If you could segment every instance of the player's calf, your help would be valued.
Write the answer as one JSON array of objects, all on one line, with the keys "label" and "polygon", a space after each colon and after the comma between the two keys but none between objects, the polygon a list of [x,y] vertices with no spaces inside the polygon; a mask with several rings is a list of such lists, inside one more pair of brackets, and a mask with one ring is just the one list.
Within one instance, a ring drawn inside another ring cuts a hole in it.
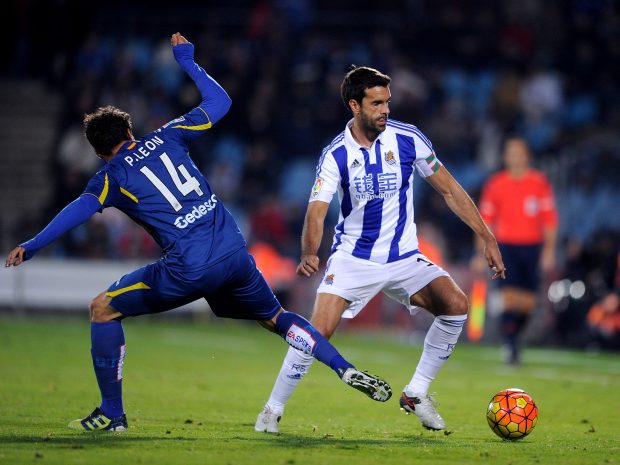
[{"label": "player's calf", "polygon": [[333,345],[324,337],[304,318],[292,312],[282,311],[276,317],[274,323],[274,330],[278,334],[291,346],[300,351],[317,359],[331,368],[341,377],[345,370],[354,366],[343,358]]},{"label": "player's calf", "polygon": [[277,317],[275,324],[275,330],[282,337],[294,348],[306,354],[311,355],[334,370],[343,381],[348,385],[363,392],[373,399],[379,401],[385,401],[389,399],[392,391],[389,385],[383,380],[377,377],[358,370],[350,363],[344,359],[331,343],[316,330],[309,322],[299,315],[290,312],[282,311]]}]

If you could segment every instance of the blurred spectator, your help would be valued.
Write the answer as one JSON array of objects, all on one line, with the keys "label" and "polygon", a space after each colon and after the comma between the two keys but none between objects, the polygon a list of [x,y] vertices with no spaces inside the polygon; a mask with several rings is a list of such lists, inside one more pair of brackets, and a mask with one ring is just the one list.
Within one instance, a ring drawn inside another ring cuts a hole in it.
[{"label": "blurred spectator", "polygon": [[[586,322],[588,312],[590,307],[603,300],[611,293],[617,293],[620,288],[620,232],[600,230],[595,232],[587,241],[583,242],[577,239],[566,240],[564,246],[566,258],[559,274],[559,280],[551,284],[548,293],[552,301],[556,316],[555,331],[559,342],[566,344],[584,344],[588,342],[590,336]],[[571,292],[571,289],[581,289],[581,292]]]},{"label": "blurred spectator", "polygon": [[588,312],[587,317],[587,322],[591,331],[594,343],[601,348],[610,349],[620,349],[620,297],[617,292],[611,292],[600,301],[593,305]]},{"label": "blurred spectator", "polygon": [[249,247],[249,252],[255,260],[257,267],[264,276],[266,281],[274,291],[284,308],[290,307],[290,301],[289,290],[296,276],[296,261],[290,258],[280,255],[275,247],[267,242],[257,241]]}]

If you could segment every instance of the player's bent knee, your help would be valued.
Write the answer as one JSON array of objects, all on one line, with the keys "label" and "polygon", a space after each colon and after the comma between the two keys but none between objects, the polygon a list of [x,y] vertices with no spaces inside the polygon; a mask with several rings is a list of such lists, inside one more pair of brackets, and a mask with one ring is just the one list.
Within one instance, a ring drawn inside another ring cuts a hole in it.
[{"label": "player's bent knee", "polygon": [[99,309],[100,303],[99,305],[100,294],[92,299],[89,305],[90,318],[92,322],[93,320],[94,322],[95,316],[99,313]]},{"label": "player's bent knee", "polygon": [[454,316],[467,315],[469,310],[469,302],[467,297],[464,293],[460,292],[455,294],[446,307],[444,314],[447,315]]},{"label": "player's bent knee", "polygon": [[455,307],[455,314],[458,315],[467,315],[470,307],[468,298],[464,295],[462,295],[462,296],[458,301],[457,305]]},{"label": "player's bent knee", "polygon": [[97,296],[93,298],[89,306],[91,322],[108,322],[118,318],[121,315],[109,306],[109,299],[105,295],[105,293],[102,293]]}]

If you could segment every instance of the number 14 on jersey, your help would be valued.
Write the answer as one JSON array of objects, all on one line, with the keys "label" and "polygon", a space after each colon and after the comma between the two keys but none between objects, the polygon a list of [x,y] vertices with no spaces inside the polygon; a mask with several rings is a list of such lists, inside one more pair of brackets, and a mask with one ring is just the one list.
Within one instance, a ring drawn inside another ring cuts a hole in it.
[{"label": "number 14 on jersey", "polygon": [[[181,163],[176,169],[168,155],[164,152],[159,158],[163,163],[176,187],[182,196],[186,196],[192,192],[196,192],[200,196],[204,195],[201,189],[199,181],[195,177],[191,176],[185,166]],[[176,212],[181,210],[182,206],[178,199],[164,183],[156,175],[149,167],[143,166],[140,170],[160,192],[170,204]],[[179,174],[185,179],[182,182]]]}]

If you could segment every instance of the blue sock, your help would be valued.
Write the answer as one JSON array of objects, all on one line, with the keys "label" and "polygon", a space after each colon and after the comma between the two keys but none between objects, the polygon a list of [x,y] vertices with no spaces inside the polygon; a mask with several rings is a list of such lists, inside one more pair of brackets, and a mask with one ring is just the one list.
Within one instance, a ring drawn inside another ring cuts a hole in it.
[{"label": "blue sock", "polygon": [[335,347],[312,326],[306,319],[295,313],[284,311],[278,317],[275,324],[275,331],[293,347],[317,359],[331,368],[341,377],[345,370],[354,366],[342,357]]},{"label": "blue sock", "polygon": [[101,323],[91,323],[91,352],[94,368],[102,399],[101,408],[107,417],[114,418],[123,415],[122,388],[122,371],[125,354],[125,339],[123,330],[120,320]]}]

